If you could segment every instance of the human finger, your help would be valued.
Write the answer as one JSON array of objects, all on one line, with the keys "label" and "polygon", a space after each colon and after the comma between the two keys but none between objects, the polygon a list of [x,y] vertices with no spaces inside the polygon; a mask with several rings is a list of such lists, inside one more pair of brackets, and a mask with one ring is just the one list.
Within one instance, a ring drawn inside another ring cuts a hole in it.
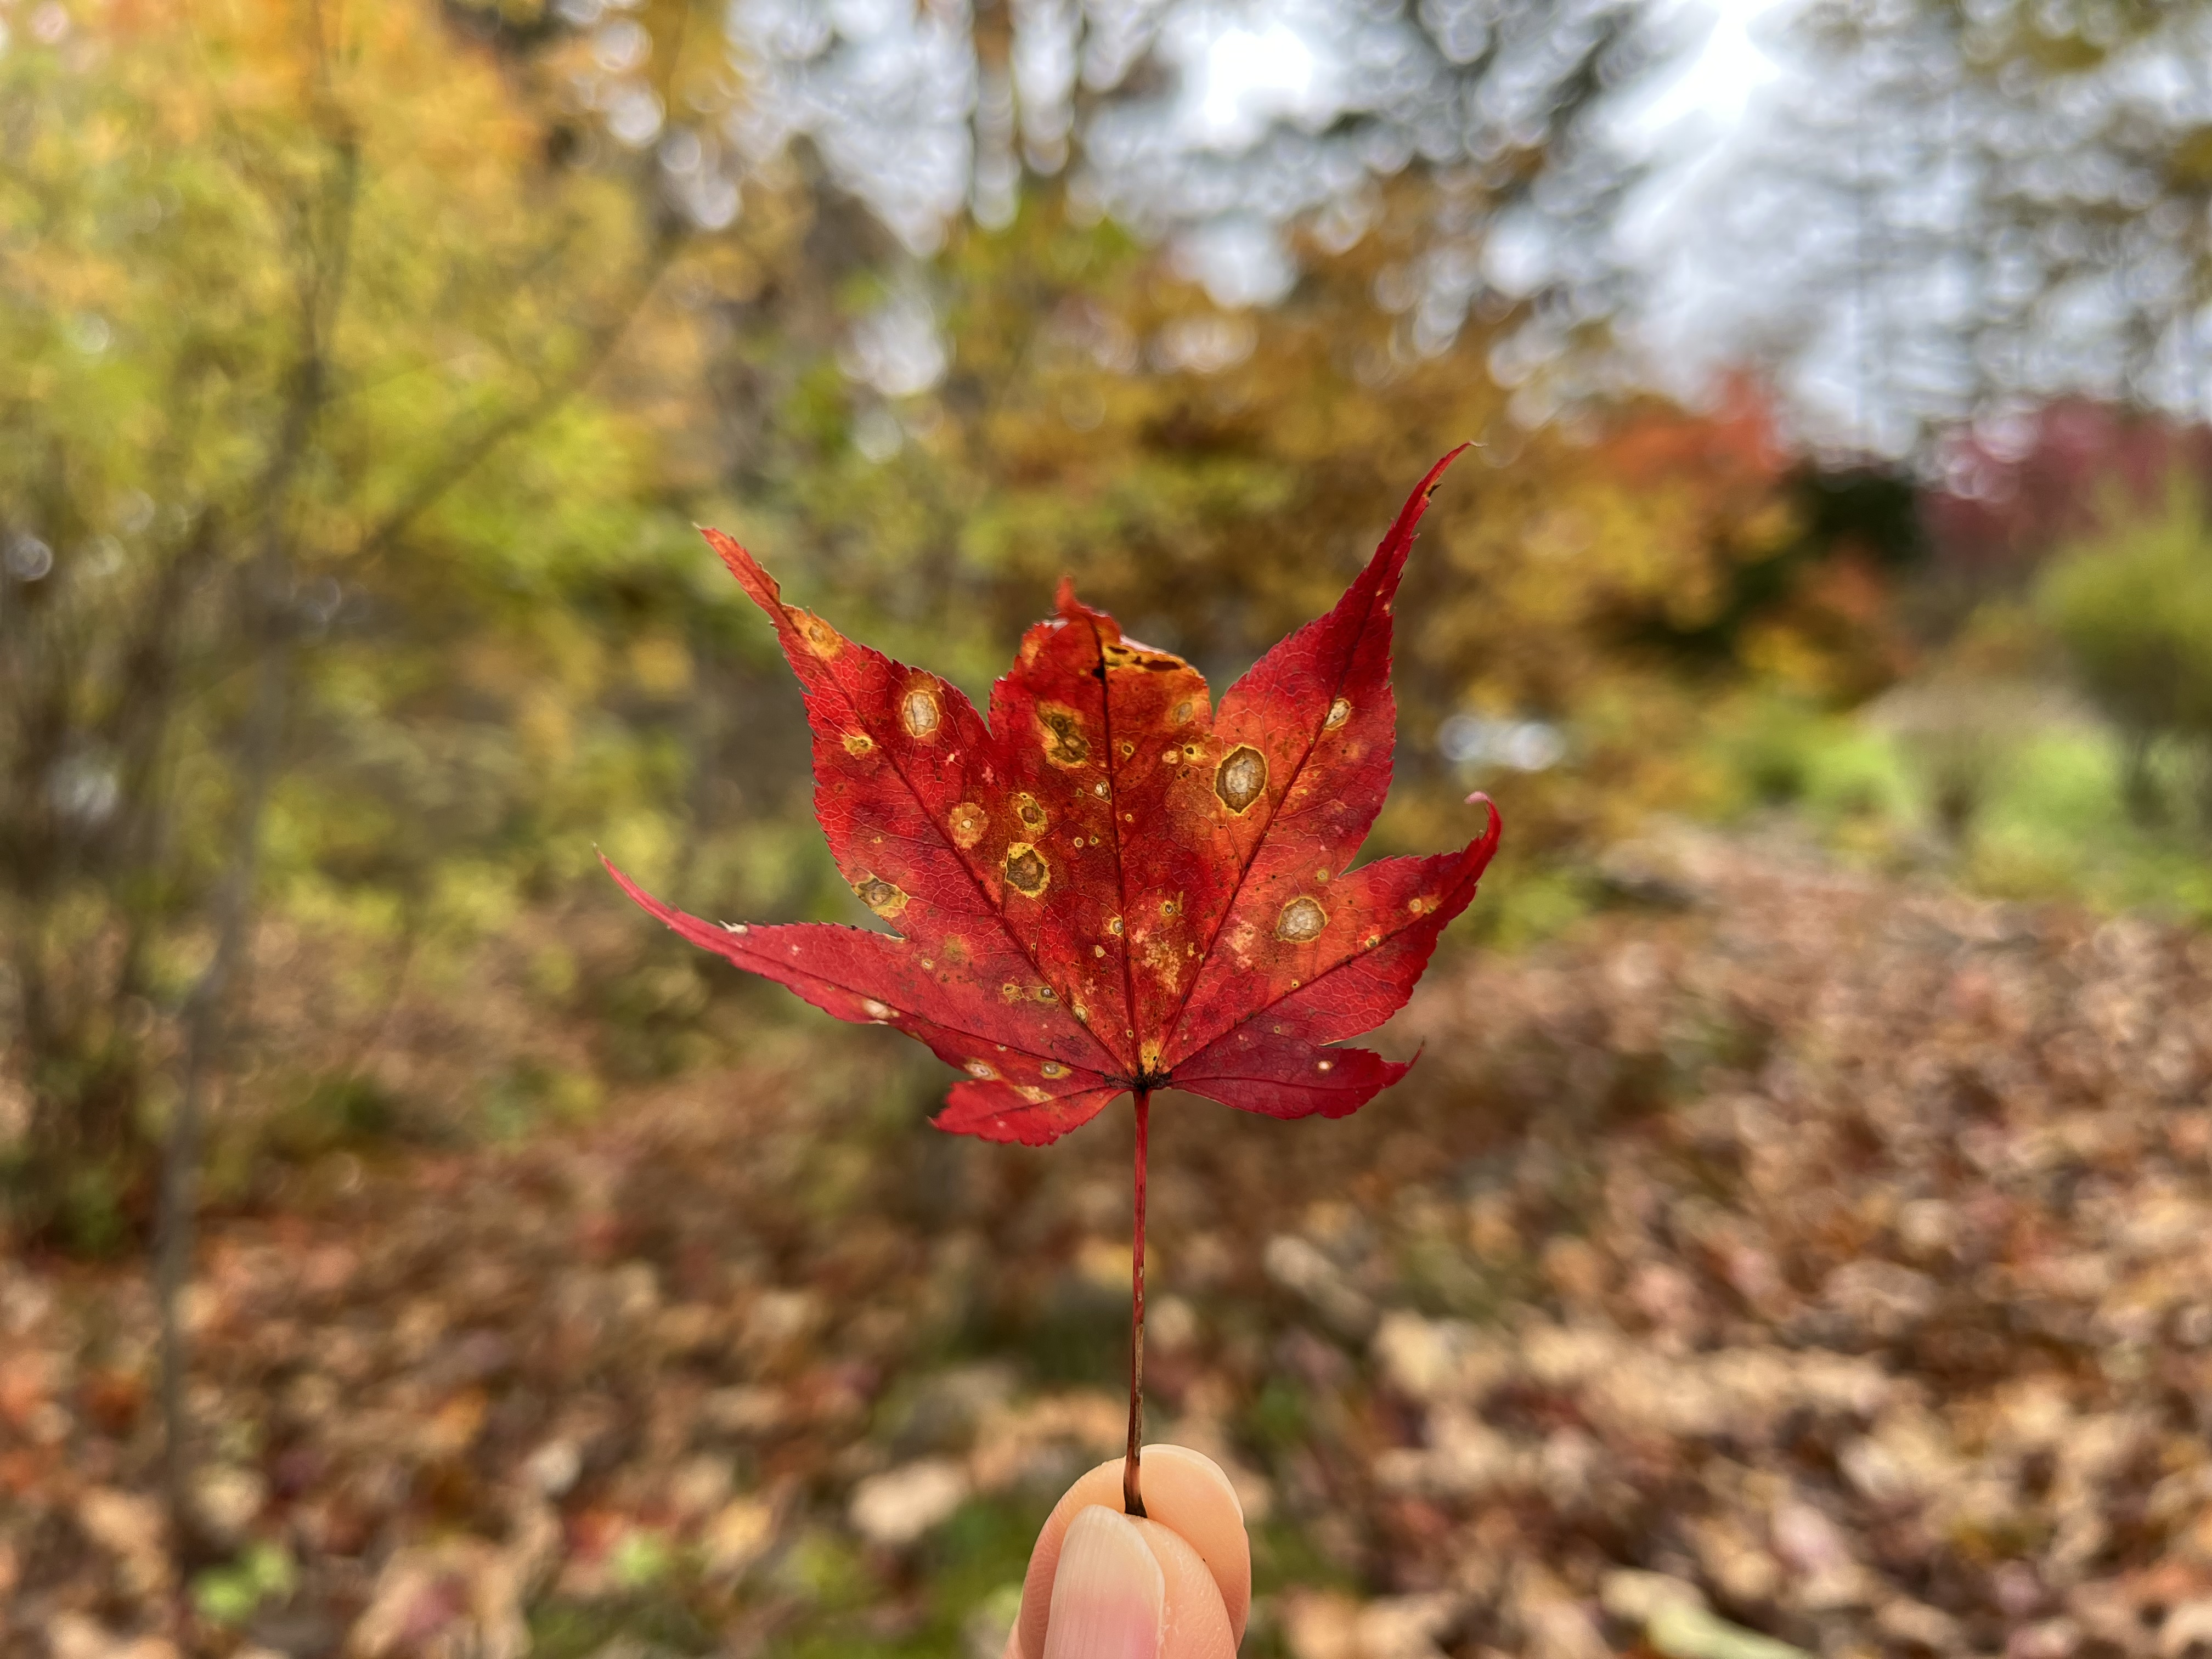
[{"label": "human finger", "polygon": [[[1233,1659],[1236,1644],[1218,1589],[1210,1571],[1188,1542],[1157,1522],[1130,1517],[1103,1504],[1082,1508],[1065,1528],[1051,1593],[1042,1659]],[[1009,1632],[1005,1659],[1025,1659],[1019,1626]]]},{"label": "human finger", "polygon": [[[1230,1651],[1241,1638],[1250,1601],[1249,1548],[1237,1499],[1224,1474],[1211,1460],[1186,1448],[1162,1444],[1144,1449],[1141,1486],[1149,1522],[1183,1547],[1180,1551],[1140,1525],[1139,1533],[1160,1565],[1165,1585],[1173,1589],[1194,1558],[1218,1595]],[[1021,1612],[1008,1647],[1009,1659],[1044,1659],[1059,1562],[1069,1529],[1085,1510],[1097,1506],[1120,1514],[1121,1460],[1113,1459],[1086,1473],[1074,1482],[1042,1528],[1024,1583]]]}]

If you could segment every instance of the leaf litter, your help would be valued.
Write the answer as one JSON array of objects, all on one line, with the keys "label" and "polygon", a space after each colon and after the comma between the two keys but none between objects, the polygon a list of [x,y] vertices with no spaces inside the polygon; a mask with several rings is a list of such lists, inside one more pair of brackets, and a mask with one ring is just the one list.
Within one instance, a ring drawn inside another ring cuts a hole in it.
[{"label": "leaf litter", "polygon": [[[1569,1659],[1630,1649],[1704,1659],[1899,1653],[2183,1659],[2212,1648],[2212,939],[2157,922],[1996,905],[1835,869],[1793,849],[1680,834],[1654,843],[1686,909],[1609,913],[1526,955],[1459,959],[1392,1028],[1429,1058],[1381,1107],[1286,1137],[1242,1115],[1163,1102],[1154,1206],[1158,1436],[1200,1446],[1232,1468],[1260,1540],[1253,1650],[1323,1659],[1506,1652]],[[245,1653],[962,1652],[989,1648],[1031,1528],[1068,1477],[1116,1449],[1121,1411],[1085,1355],[1117,1345],[1123,1140],[1093,1133],[1048,1158],[893,1122],[824,1081],[854,1066],[881,1088],[884,1050],[824,1032],[745,1075],[706,1073],[623,1097],[599,1126],[374,1168],[315,1204],[214,1216],[191,1306],[210,1493],[237,1555],[226,1577],[174,1583],[161,1534],[145,1291],[135,1273],[14,1257],[0,1272],[0,1649],[63,1656]]]}]

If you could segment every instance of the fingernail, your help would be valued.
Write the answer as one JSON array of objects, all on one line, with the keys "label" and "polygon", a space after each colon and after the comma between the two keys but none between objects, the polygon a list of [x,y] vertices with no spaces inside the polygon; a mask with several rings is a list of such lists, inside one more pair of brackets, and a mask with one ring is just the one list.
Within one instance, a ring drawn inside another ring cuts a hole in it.
[{"label": "fingernail", "polygon": [[1133,1522],[1111,1509],[1093,1504],[1079,1512],[1065,1535],[1052,1592],[1043,1659],[1154,1659],[1159,1649],[1165,1582],[1161,1569]]}]

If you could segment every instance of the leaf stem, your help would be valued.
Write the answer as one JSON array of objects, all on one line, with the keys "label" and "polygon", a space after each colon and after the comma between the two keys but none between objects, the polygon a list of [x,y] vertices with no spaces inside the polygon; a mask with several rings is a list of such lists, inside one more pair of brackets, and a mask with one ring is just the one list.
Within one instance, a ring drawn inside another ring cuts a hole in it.
[{"label": "leaf stem", "polygon": [[1149,1121],[1149,1092],[1140,1089],[1135,1092],[1131,1338],[1128,1426],[1122,1481],[1125,1513],[1140,1519],[1146,1515],[1140,1488],[1143,1401],[1144,1307],[1146,1180]]}]

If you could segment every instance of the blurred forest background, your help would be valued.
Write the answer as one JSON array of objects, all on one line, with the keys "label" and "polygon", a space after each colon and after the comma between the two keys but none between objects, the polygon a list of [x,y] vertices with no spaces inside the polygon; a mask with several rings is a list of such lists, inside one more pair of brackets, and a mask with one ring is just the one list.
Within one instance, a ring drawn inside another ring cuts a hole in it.
[{"label": "blurred forest background", "polygon": [[992,1653],[1053,1483],[1111,1449],[1127,1254],[1116,1128],[1050,1157],[944,1142],[924,1126],[942,1069],[746,982],[644,921],[602,878],[594,848],[702,915],[866,921],[814,829],[799,702],[764,628],[691,526],[727,527],[839,626],[981,691],[1060,575],[1221,686],[1340,590],[1430,461],[1473,438],[1426,520],[1400,620],[1398,779],[1378,847],[1442,845],[1479,785],[1504,806],[1506,849],[1407,1024],[1430,1057],[1360,1121],[1251,1135],[1209,1107],[1162,1131],[1160,1417],[1236,1469],[1261,1533],[1256,1650],[1341,1659],[1507,1650],[1577,1659],[1637,1644],[1681,1659],[1832,1652],[2212,1652],[2212,1379],[2205,1310],[2212,879],[2212,6],[2196,0],[1816,0],[1765,10],[1762,80],[1718,138],[1692,113],[1707,9],[1665,0],[0,0],[0,1612],[11,1654]]}]

